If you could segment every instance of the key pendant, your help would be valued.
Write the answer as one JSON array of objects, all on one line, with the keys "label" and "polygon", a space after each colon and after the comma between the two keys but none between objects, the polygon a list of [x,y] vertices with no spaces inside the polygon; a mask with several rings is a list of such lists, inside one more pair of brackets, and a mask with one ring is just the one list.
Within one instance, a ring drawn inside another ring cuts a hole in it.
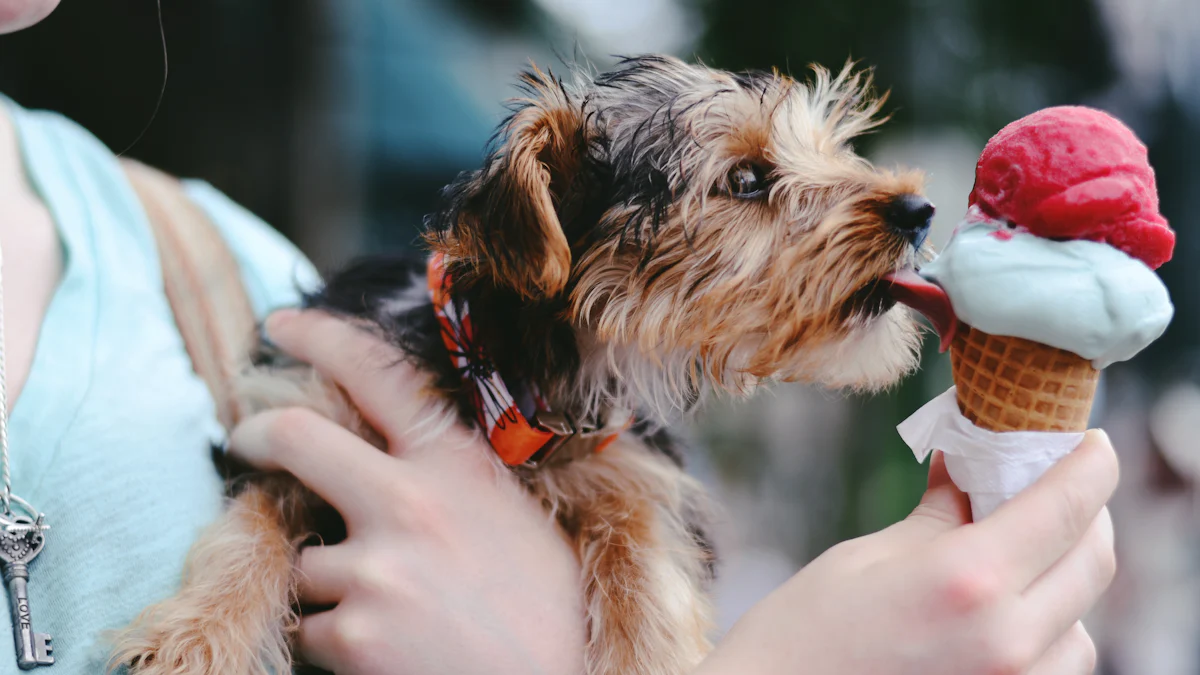
[{"label": "key pendant", "polygon": [[27,589],[29,576],[28,565],[41,551],[45,543],[45,536],[41,530],[40,523],[23,515],[14,519],[12,525],[0,531],[0,562],[9,597],[14,629],[14,635],[18,667],[25,671],[42,666],[54,665],[50,634],[33,632]]}]

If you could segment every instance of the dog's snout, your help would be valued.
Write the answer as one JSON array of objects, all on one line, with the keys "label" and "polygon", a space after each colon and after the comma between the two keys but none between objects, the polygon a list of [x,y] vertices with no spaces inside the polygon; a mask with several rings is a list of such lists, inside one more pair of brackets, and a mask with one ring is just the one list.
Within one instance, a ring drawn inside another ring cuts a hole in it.
[{"label": "dog's snout", "polygon": [[921,245],[928,234],[935,209],[934,205],[925,198],[915,194],[905,194],[895,197],[889,204],[884,215],[887,224],[913,243],[917,248]]}]

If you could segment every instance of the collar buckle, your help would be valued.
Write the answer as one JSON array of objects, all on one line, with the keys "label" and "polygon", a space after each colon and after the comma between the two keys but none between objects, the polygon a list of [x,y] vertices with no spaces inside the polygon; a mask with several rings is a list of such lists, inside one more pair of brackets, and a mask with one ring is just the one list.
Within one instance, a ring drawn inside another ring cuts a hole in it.
[{"label": "collar buckle", "polygon": [[604,430],[604,423],[596,418],[578,420],[568,412],[557,412],[539,409],[532,417],[530,421],[534,428],[553,434],[553,437],[520,466],[536,470],[553,458],[561,447],[576,436],[585,437],[595,436]]}]

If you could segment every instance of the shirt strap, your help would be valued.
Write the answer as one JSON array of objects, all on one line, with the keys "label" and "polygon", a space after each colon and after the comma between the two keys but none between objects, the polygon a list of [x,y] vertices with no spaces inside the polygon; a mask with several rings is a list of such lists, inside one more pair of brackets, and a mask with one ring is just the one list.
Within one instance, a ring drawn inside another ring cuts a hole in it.
[{"label": "shirt strap", "polygon": [[205,212],[188,197],[181,182],[177,179],[133,160],[122,159],[122,165],[146,212],[159,252],[165,292],[194,370],[207,385],[216,405],[218,419],[227,431],[243,416],[235,379],[256,337],[256,319],[235,258],[222,236]]}]

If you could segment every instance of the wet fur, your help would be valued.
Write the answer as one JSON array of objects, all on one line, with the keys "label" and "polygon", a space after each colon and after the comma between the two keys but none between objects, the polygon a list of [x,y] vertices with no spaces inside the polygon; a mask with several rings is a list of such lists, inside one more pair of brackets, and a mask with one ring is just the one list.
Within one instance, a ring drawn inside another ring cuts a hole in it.
[{"label": "wet fur", "polygon": [[[731,74],[663,57],[641,57],[600,75],[577,72],[569,83],[534,69],[522,77],[523,90],[481,170],[465,173],[445,191],[445,208],[428,221],[428,245],[445,256],[455,297],[469,301],[475,330],[505,380],[536,382],[555,408],[604,417],[615,432],[632,422],[614,445],[595,455],[586,440],[574,440],[559,452],[579,458],[519,474],[574,541],[582,563],[588,626],[587,673],[595,675],[674,675],[687,672],[708,652],[712,610],[706,592],[714,560],[705,533],[703,490],[681,470],[682,452],[666,426],[712,390],[746,394],[772,378],[863,390],[883,388],[916,366],[916,324],[880,293],[880,277],[917,261],[920,253],[887,222],[888,207],[898,196],[922,191],[921,175],[878,170],[852,152],[850,139],[875,127],[881,100],[871,94],[869,78],[848,68],[836,76],[819,69],[806,84],[780,74]],[[296,622],[294,563],[297,543],[314,528],[322,504],[287,477],[242,476],[228,513],[196,543],[180,594],[148,610],[118,639],[114,662],[143,675],[263,675],[289,662],[288,644]],[[461,379],[444,351],[424,285],[424,261],[399,258],[364,260],[335,276],[308,306],[364,320],[420,366],[439,402],[415,442],[456,421],[474,424]],[[309,406],[378,442],[334,387],[264,346],[243,388],[252,409]],[[753,200],[730,195],[727,176],[738,165],[754,165],[769,181],[769,190]]]}]

